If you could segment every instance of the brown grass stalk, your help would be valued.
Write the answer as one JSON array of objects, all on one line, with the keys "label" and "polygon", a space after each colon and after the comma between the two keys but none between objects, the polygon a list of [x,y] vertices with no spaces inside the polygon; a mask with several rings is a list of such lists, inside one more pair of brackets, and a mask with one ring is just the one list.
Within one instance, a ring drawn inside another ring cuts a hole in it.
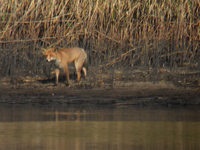
[{"label": "brown grass stalk", "polygon": [[[101,63],[108,64],[113,60],[105,60],[111,58],[126,62],[132,62],[136,55],[140,57],[138,64],[153,64],[154,62],[172,64],[183,61],[183,59],[180,61],[176,54],[182,54],[186,52],[188,55],[184,56],[184,60],[195,64],[199,55],[198,49],[200,47],[198,43],[200,38],[200,18],[199,14],[200,10],[200,4],[198,0],[167,0],[163,1],[153,0],[145,0],[141,1],[137,0],[90,0],[86,1],[78,0],[55,0],[51,1],[33,0],[5,0],[0,2],[0,44],[12,43],[27,43],[33,41],[38,45],[32,47],[79,46],[91,49],[88,53],[91,57],[91,63],[97,64]],[[143,46],[143,48],[131,51],[126,59],[121,59],[121,55],[138,46]],[[165,61],[161,56],[169,56]],[[155,45],[153,48],[148,45]],[[198,47],[193,45],[197,43]]]}]

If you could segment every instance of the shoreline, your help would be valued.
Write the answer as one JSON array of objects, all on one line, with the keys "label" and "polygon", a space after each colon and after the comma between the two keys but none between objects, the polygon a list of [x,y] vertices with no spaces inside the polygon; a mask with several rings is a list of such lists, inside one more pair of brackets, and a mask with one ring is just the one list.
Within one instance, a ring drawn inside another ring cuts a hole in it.
[{"label": "shoreline", "polygon": [[47,84],[43,84],[36,82],[31,83],[14,85],[6,83],[0,85],[0,104],[30,104],[53,105],[60,105],[64,104],[71,105],[81,105],[118,106],[133,106],[149,106],[153,105],[170,106],[181,106],[196,105],[200,105],[200,92],[199,88],[191,88],[178,87],[168,83],[156,82],[158,83],[148,82],[134,82],[134,86],[124,87],[105,87],[85,88],[85,86],[80,85],[80,87],[75,86],[70,88],[66,86],[62,83],[56,87],[51,83]]}]

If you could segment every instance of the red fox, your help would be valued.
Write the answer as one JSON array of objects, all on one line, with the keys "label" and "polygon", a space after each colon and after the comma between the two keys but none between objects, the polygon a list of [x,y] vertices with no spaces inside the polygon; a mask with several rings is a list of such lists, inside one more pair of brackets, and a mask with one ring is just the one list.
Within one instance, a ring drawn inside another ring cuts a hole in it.
[{"label": "red fox", "polygon": [[[71,83],[69,77],[68,64],[72,63],[74,62],[77,74],[77,80],[79,83],[81,76],[81,70],[83,71],[85,78],[87,74],[86,68],[83,66],[86,61],[87,57],[87,55],[83,48],[74,47],[76,48],[62,48],[57,50],[54,48],[49,49],[45,50],[43,54],[45,55],[48,62],[55,60],[56,64],[59,68],[63,69],[66,74],[68,84],[70,85]],[[56,84],[58,84],[60,70],[58,69],[55,70],[56,78]]]}]

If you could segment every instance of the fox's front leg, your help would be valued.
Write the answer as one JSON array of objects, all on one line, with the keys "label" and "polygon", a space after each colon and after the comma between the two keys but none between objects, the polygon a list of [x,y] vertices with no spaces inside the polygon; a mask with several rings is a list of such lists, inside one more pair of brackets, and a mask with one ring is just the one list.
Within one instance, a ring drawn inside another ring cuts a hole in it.
[{"label": "fox's front leg", "polygon": [[58,85],[59,80],[59,76],[60,70],[59,69],[55,69],[56,79],[56,80],[55,84]]},{"label": "fox's front leg", "polygon": [[71,83],[69,77],[68,65],[66,65],[64,69],[64,70],[66,74],[68,84],[71,85]]}]

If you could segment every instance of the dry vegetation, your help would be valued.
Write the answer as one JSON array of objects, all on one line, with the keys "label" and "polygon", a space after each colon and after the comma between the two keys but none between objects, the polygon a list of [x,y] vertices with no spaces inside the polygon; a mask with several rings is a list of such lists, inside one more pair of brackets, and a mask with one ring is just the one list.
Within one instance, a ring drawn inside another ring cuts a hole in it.
[{"label": "dry vegetation", "polygon": [[50,67],[44,62],[40,52],[41,47],[47,47],[56,46],[60,47],[65,46],[79,46],[85,48],[89,56],[89,66],[109,67],[140,66],[160,68],[166,67],[171,68],[185,67],[190,68],[197,68],[199,64],[200,34],[200,4],[199,0],[165,0],[161,1],[157,0],[69,0],[54,0],[50,1],[36,0],[4,0],[0,2],[0,60],[1,58],[0,66],[1,76],[28,74],[48,74]]}]

